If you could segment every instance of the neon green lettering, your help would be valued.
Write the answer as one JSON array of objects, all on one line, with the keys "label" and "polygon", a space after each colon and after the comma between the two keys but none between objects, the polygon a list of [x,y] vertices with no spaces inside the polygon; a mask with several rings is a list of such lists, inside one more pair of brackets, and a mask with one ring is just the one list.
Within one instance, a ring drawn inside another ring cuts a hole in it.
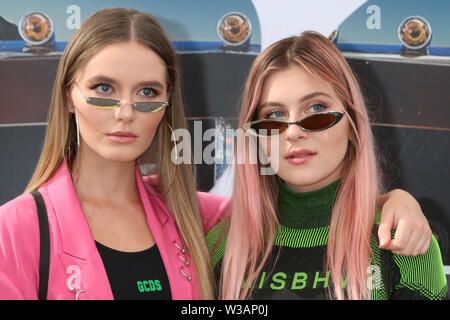
[{"label": "neon green lettering", "polygon": [[328,280],[330,272],[328,270],[325,277],[319,277],[320,273],[321,272],[316,272],[314,280],[313,289],[317,288],[317,284],[320,282],[324,282],[324,284],[323,288],[327,288],[328,286]]},{"label": "neon green lettering", "polygon": [[[303,272],[296,272],[293,279],[291,289],[294,290],[299,290],[305,288],[305,287],[307,283],[307,274]],[[296,285],[299,283],[301,285]]]},{"label": "neon green lettering", "polygon": [[[273,283],[270,284],[270,288],[274,290],[282,290],[285,286],[285,281],[284,281],[286,278],[287,277],[285,273],[281,272],[279,272],[275,274],[274,275],[272,278]],[[278,286],[273,284],[276,283],[278,284]],[[283,279],[278,279],[278,277],[280,277]]]},{"label": "neon green lettering", "polygon": [[162,287],[159,280],[155,280],[155,284],[156,288],[157,291],[161,291],[162,289]]},{"label": "neon green lettering", "polygon": [[261,289],[263,286],[263,284],[265,280],[266,272],[262,272],[261,278],[259,283],[259,287],[257,288]]}]

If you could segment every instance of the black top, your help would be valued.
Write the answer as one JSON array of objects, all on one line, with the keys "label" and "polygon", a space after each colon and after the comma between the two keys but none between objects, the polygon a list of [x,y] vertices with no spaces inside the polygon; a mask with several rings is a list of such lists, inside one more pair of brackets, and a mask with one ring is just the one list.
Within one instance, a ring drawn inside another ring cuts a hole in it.
[{"label": "black top", "polygon": [[115,250],[96,242],[96,245],[102,259],[107,274],[114,298],[117,300],[168,300],[172,299],[170,286],[165,268],[160,253],[156,244],[148,249],[137,252],[124,252]]}]

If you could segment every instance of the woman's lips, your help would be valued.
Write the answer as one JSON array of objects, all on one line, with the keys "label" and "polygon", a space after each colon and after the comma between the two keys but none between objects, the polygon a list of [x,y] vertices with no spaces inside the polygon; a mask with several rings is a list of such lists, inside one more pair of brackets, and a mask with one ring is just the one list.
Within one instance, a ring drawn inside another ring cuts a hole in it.
[{"label": "woman's lips", "polygon": [[130,132],[126,132],[118,131],[119,132],[114,132],[110,134],[106,134],[106,135],[111,141],[119,143],[130,143],[134,142],[137,138],[137,136]]},{"label": "woman's lips", "polygon": [[311,160],[316,154],[317,153],[309,150],[303,149],[301,150],[295,150],[289,153],[285,158],[290,163],[296,165],[303,164]]}]

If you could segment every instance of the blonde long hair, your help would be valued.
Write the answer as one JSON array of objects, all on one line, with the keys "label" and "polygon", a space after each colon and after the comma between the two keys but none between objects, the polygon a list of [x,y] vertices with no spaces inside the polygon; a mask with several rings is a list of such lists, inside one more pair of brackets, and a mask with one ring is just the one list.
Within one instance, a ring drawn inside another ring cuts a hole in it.
[{"label": "blonde long hair", "polygon": [[156,163],[160,170],[159,190],[167,190],[163,199],[173,215],[182,239],[192,259],[199,282],[200,299],[212,299],[214,295],[213,280],[208,251],[206,243],[191,165],[181,164],[176,167],[171,160],[172,143],[170,126],[174,129],[187,127],[183,107],[176,55],[172,46],[157,20],[150,15],[132,9],[118,8],[109,8],[99,11],[83,22],[81,28],[73,35],[62,56],[58,68],[54,85],[48,121],[48,126],[42,152],[34,173],[24,193],[32,192],[49,179],[66,158],[70,169],[75,159],[76,141],[76,129],[74,115],[69,112],[68,91],[74,83],[76,74],[85,67],[91,58],[104,47],[114,43],[134,41],[144,45],[156,52],[165,62],[171,89],[170,104],[152,142],[151,148],[158,150]]},{"label": "blonde long hair", "polygon": [[[326,267],[330,272],[334,284],[340,284],[342,276],[348,279],[344,292],[340,285],[335,285],[330,294],[333,299],[369,299],[370,293],[367,284],[370,249],[370,238],[374,220],[376,198],[379,193],[378,168],[375,155],[373,139],[368,116],[358,83],[348,64],[333,43],[318,33],[305,31],[301,36],[290,37],[279,41],[269,47],[255,59],[245,86],[239,120],[239,127],[253,118],[258,105],[264,81],[271,72],[295,66],[306,70],[311,74],[330,83],[345,107],[351,127],[349,147],[345,158],[339,191],[332,213],[326,259]],[[222,299],[245,299],[251,295],[251,284],[255,282],[272,251],[275,232],[279,226],[278,215],[278,184],[276,176],[260,175],[261,164],[236,164],[233,198],[233,209],[229,230],[226,250],[223,261],[221,279]]]}]

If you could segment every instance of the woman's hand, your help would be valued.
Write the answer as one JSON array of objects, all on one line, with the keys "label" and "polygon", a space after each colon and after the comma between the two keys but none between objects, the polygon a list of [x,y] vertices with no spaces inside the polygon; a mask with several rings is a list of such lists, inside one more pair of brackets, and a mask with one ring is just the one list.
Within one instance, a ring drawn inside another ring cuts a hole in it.
[{"label": "woman's hand", "polygon": [[[432,232],[427,220],[422,212],[419,204],[414,197],[405,191],[399,189],[395,189],[381,196],[378,200],[378,204],[382,209],[381,220],[378,231],[378,236],[380,240],[380,248],[390,250],[394,253],[400,255],[405,255],[415,256],[421,254],[425,254],[429,247]],[[391,231],[396,229],[395,239],[391,239]]]}]

